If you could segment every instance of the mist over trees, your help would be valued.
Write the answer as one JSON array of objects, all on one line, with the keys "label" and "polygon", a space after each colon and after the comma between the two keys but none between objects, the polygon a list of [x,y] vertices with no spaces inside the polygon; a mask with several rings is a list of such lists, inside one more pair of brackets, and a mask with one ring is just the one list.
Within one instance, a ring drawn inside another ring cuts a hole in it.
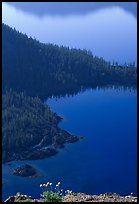
[{"label": "mist over trees", "polygon": [[[27,150],[35,145],[44,143],[45,146],[52,144],[56,147],[63,147],[64,142],[74,142],[78,140],[78,138],[71,135],[57,126],[60,119],[55,113],[51,112],[50,108],[41,101],[40,97],[47,97],[53,94],[71,92],[84,89],[82,87],[103,86],[113,85],[118,86],[136,86],[137,69],[134,63],[125,64],[124,66],[119,65],[118,62],[107,62],[102,58],[93,55],[90,51],[77,49],[70,49],[67,47],[41,43],[35,39],[29,38],[26,34],[22,34],[6,25],[2,23],[2,157],[3,161],[7,161],[15,159],[21,159],[18,154]],[[25,158],[26,153],[21,156]]]},{"label": "mist over trees", "polygon": [[91,51],[76,49],[70,49],[67,47],[41,43],[35,39],[29,38],[26,34],[22,34],[6,25],[2,23],[2,87],[3,91],[9,90],[11,88],[17,91],[26,91],[28,94],[36,96],[48,95],[52,93],[63,91],[67,91],[71,89],[77,88],[83,85],[89,86],[98,85],[126,85],[124,86],[136,85],[136,69],[135,64],[131,63],[127,64],[124,66],[118,65],[118,62],[107,62],[102,58],[97,57],[92,55]]}]

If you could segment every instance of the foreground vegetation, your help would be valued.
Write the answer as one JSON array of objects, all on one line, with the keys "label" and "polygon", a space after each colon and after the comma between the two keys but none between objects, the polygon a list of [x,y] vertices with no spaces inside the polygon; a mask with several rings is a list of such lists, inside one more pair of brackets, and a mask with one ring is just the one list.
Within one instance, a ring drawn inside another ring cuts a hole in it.
[{"label": "foreground vegetation", "polygon": [[[70,49],[66,47],[49,44],[44,44],[26,35],[22,34],[6,25],[2,24],[2,100],[2,161],[5,162],[17,159],[40,159],[57,154],[57,148],[64,147],[64,143],[78,141],[79,137],[71,135],[67,132],[59,128],[58,123],[62,120],[57,114],[52,112],[48,106],[41,101],[39,97],[48,97],[54,94],[76,90],[81,90],[81,87],[90,86],[116,85],[131,86],[136,86],[137,69],[134,63],[125,64],[123,67],[116,62],[107,62],[102,58],[94,56],[90,51],[77,49]],[[73,193],[69,191],[65,194],[57,188],[53,190],[50,185],[42,184],[41,188],[47,187],[50,189],[42,189],[41,199],[34,199],[29,196],[19,195],[13,196],[6,202],[62,202],[84,202],[88,201],[93,202],[109,202],[113,201],[118,202],[137,202],[137,197],[129,196],[126,197],[115,194],[105,194],[98,196],[94,196],[77,193]]]},{"label": "foreground vegetation", "polygon": [[89,195],[81,193],[75,193],[70,190],[68,190],[64,191],[64,190],[60,188],[60,182],[59,182],[53,187],[52,183],[50,182],[45,183],[47,184],[40,184],[40,186],[42,190],[42,194],[40,194],[41,198],[37,199],[32,198],[32,197],[27,195],[23,195],[19,193],[16,194],[16,196],[11,196],[4,201],[7,202],[137,202],[137,197],[133,196],[132,194],[127,196],[121,196],[115,193],[108,193],[97,195]]}]

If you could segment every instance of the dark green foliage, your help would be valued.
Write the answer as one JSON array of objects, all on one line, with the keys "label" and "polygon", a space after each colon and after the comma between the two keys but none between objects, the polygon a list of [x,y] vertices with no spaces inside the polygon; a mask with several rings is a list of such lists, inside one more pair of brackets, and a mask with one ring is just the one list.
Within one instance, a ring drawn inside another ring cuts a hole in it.
[{"label": "dark green foliage", "polygon": [[[45,98],[53,94],[64,93],[75,90],[82,90],[86,87],[92,86],[115,85],[133,86],[136,85],[136,69],[135,64],[131,64],[123,66],[119,66],[117,62],[110,66],[110,62],[106,62],[103,58],[94,57],[90,51],[75,49],[71,49],[61,46],[62,47],[50,44],[43,44],[36,40],[29,38],[25,35],[20,33],[6,25],[2,24],[2,89],[3,93],[2,100],[2,143],[3,153],[2,157],[3,161],[7,161],[21,158],[16,156],[22,153],[22,159],[26,159],[27,153],[24,151],[29,151],[32,147],[37,145],[44,146],[52,145],[56,148],[63,148],[65,142],[74,142],[80,139],[76,136],[73,136],[58,127],[58,122],[62,119],[55,114],[51,112],[48,106],[43,104],[41,100],[37,96]],[[38,157],[44,158],[44,151],[42,149],[40,152],[36,152],[28,155],[28,159],[33,158],[37,155]],[[54,150],[48,149],[45,154],[55,154]],[[27,96],[28,95],[35,96],[35,98]]]},{"label": "dark green foliage", "polygon": [[42,193],[44,194],[40,195],[43,197],[45,203],[46,202],[61,202],[62,201],[62,197],[60,196],[60,192],[46,191]]},{"label": "dark green foliage", "polygon": [[3,139],[2,137],[3,151],[3,160],[4,160],[8,157],[12,157],[12,154],[16,152],[22,151],[28,149],[29,147],[38,143],[43,134],[43,130],[42,128],[46,125],[53,122],[56,123],[55,118],[53,120],[53,114],[50,110],[48,106],[44,106],[40,100],[39,98],[33,98],[27,97],[22,93],[18,94],[14,92],[10,91],[2,95],[2,131]]},{"label": "dark green foliage", "polygon": [[2,133],[3,161],[12,159],[14,153],[19,153],[26,150],[30,150],[28,149],[41,142],[46,137],[44,145],[45,146],[52,144],[52,140],[59,134],[60,130],[57,125],[60,119],[55,113],[51,112],[48,106],[43,104],[40,99],[36,97],[34,98],[25,96],[25,93],[17,93],[10,90],[10,91],[2,95]]},{"label": "dark green foliage", "polygon": [[70,49],[66,47],[49,44],[43,44],[36,40],[31,38],[29,38],[25,35],[20,33],[6,25],[2,24],[2,85],[3,91],[11,89],[18,91],[26,91],[28,94],[36,96],[46,96],[64,91],[76,89],[83,85],[84,86],[109,85],[109,84],[116,85],[136,85],[136,69],[134,64],[124,65],[126,66],[118,66],[118,63],[113,64],[113,66],[110,65],[110,62],[106,62],[103,58],[99,58],[95,56],[89,51],[77,49]]},{"label": "dark green foliage", "polygon": [[[4,162],[16,159],[38,159],[45,158],[52,155],[56,154],[58,152],[54,149],[64,147],[64,143],[69,143],[78,141],[79,138],[70,134],[64,130],[63,130],[58,127],[58,123],[61,121],[61,117],[60,117],[55,113],[51,112],[50,108],[45,104],[37,97],[32,97],[26,96],[23,92],[19,93],[15,92],[11,90],[2,95],[2,147],[3,153],[2,158]],[[51,148],[43,149],[50,145],[56,148]]]}]

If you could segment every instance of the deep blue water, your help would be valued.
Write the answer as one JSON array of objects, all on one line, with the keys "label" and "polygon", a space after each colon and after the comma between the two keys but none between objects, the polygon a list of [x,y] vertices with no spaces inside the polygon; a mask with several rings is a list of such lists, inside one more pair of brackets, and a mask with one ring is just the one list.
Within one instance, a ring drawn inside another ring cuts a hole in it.
[{"label": "deep blue water", "polygon": [[76,192],[84,192],[94,194],[98,194],[108,192],[115,192],[124,195],[130,194],[132,191],[136,196],[137,192],[137,114],[136,91],[132,90],[114,89],[109,88],[107,89],[98,89],[94,90],[90,89],[80,93],[74,96],[48,99],[47,103],[49,104],[52,110],[63,116],[63,120],[60,124],[61,127],[74,134],[84,136],[84,139],[75,143],[65,145],[65,148],[60,150],[56,156],[46,159],[35,161],[28,161],[28,162],[36,167],[43,175],[39,178],[32,179],[28,178],[21,178],[11,174],[12,169],[22,163],[27,163],[27,161],[20,161],[12,162],[12,166],[3,165],[2,173],[3,183],[3,199],[12,194],[14,194],[18,191],[24,193],[30,194],[38,198],[41,191],[39,185],[48,181],[50,181],[54,184],[59,181],[61,182],[61,187],[66,190],[71,189]]}]

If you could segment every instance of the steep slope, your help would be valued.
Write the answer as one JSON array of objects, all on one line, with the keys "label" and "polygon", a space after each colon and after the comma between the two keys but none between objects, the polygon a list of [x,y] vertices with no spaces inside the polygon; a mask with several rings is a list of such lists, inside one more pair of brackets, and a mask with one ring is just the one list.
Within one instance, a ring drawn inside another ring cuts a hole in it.
[{"label": "steep slope", "polygon": [[28,159],[40,159],[48,157],[53,155],[57,153],[57,148],[63,148],[65,142],[69,143],[78,141],[79,137],[72,135],[58,127],[58,123],[62,120],[56,113],[51,112],[50,108],[46,104],[44,105],[41,100],[37,97],[31,97],[27,96],[23,93],[17,93],[11,90],[2,95],[2,159],[4,163],[11,160],[21,159],[19,160]]},{"label": "steep slope", "polygon": [[22,34],[6,25],[2,23],[2,85],[3,91],[11,88],[17,91],[25,91],[31,95],[46,96],[55,93],[68,90],[75,89],[83,85],[93,86],[100,85],[106,85],[110,84],[115,85],[136,85],[136,68],[132,64],[127,67],[118,66],[117,62],[114,66],[112,66],[102,58],[94,57],[90,51],[75,49],[70,49],[66,47],[60,47],[56,45],[48,44],[43,44],[36,40],[28,37],[27,35]]}]

